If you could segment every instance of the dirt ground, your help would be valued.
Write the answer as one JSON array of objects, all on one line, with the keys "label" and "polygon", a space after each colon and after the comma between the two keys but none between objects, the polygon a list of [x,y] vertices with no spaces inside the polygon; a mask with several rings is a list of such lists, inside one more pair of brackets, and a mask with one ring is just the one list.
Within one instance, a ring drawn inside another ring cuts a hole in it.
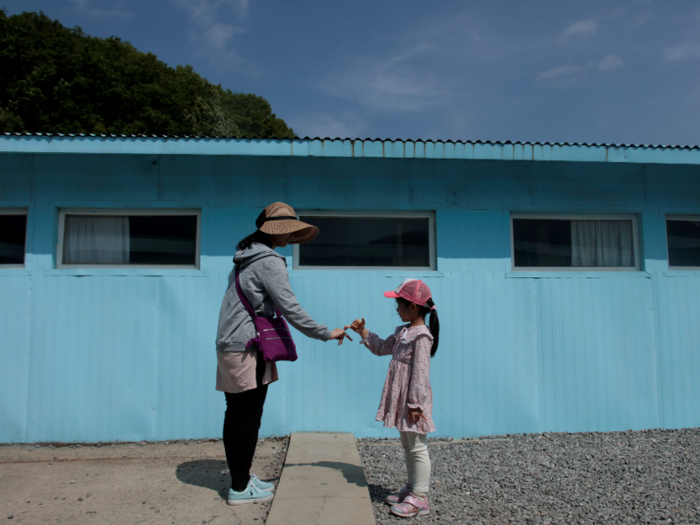
[{"label": "dirt ground", "polygon": [[[178,524],[250,524],[264,523],[271,504],[251,504],[233,507],[225,504],[230,481],[222,442],[218,440],[82,445],[0,445],[0,520],[8,525],[14,523],[26,525],[58,523],[75,524]],[[259,441],[252,470],[262,479],[278,482],[288,445],[288,438],[272,438]]]}]

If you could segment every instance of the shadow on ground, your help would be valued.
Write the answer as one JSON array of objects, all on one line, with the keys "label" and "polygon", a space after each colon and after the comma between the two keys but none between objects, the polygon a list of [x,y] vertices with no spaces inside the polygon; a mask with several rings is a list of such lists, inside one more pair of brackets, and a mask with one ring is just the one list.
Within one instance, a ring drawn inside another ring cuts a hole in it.
[{"label": "shadow on ground", "polygon": [[352,483],[360,487],[367,487],[367,483],[365,477],[363,469],[361,466],[340,462],[323,461],[318,462],[308,463],[286,463],[284,468],[300,466],[306,466],[323,467],[341,471],[347,482]]},{"label": "shadow on ground", "polygon": [[384,503],[387,496],[393,493],[395,493],[398,491],[388,489],[380,485],[373,484],[369,484],[368,488],[372,502],[373,503]]},{"label": "shadow on ground", "polygon": [[183,483],[210,489],[218,493],[225,500],[228,495],[228,489],[230,485],[230,478],[226,460],[202,459],[189,461],[179,464],[176,469],[176,473],[177,479]]}]

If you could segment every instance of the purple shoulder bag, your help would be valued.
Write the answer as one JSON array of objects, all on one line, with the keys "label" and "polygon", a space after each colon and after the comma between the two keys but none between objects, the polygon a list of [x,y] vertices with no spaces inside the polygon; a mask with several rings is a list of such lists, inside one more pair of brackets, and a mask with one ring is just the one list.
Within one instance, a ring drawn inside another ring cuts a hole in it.
[{"label": "purple shoulder bag", "polygon": [[236,265],[235,276],[235,284],[237,292],[242,304],[253,319],[258,336],[248,341],[245,348],[257,347],[257,351],[262,351],[264,362],[285,361],[294,361],[298,358],[294,341],[286,321],[281,315],[278,308],[276,311],[276,317],[258,317],[240,288],[239,267]]}]

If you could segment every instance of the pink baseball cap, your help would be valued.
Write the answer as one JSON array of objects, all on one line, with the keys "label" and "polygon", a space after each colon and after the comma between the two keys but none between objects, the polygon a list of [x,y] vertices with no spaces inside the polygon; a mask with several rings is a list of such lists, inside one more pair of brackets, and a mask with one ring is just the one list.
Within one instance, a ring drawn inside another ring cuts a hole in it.
[{"label": "pink baseball cap", "polygon": [[[426,302],[431,298],[431,293],[429,288],[423,281],[416,279],[406,278],[395,291],[384,292],[384,296],[390,298],[396,298],[400,297],[406,300],[414,303],[420,306],[425,306]],[[431,309],[435,309],[434,305]]]}]

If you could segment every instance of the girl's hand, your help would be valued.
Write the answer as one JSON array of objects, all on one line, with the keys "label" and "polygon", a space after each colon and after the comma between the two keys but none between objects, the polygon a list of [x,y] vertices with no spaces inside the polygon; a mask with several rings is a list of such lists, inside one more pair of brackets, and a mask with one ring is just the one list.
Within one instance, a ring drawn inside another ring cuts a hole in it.
[{"label": "girl's hand", "polygon": [[345,329],[337,328],[333,330],[332,331],[330,339],[333,340],[339,340],[338,345],[338,346],[342,345],[345,337],[351,341],[353,340],[345,333],[346,327]]},{"label": "girl's hand", "polygon": [[416,423],[422,418],[427,421],[427,419],[420,408],[408,408],[408,416],[409,422],[413,423],[414,424]]},{"label": "girl's hand", "polygon": [[365,330],[365,318],[360,319],[355,319],[352,324],[344,327],[346,330],[351,329],[362,336],[362,338],[366,338],[367,334],[367,330]]}]

